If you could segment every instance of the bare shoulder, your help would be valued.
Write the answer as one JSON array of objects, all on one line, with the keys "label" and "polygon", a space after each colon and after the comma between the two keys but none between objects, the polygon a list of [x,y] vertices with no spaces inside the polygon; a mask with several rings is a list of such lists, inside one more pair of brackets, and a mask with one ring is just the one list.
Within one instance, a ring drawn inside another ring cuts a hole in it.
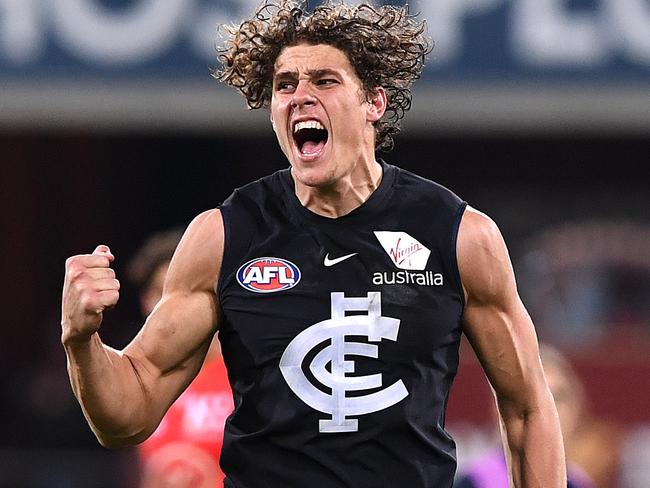
[{"label": "bare shoulder", "polygon": [[217,208],[200,213],[190,224],[184,234],[175,252],[170,265],[165,286],[167,292],[181,288],[188,291],[207,290],[212,290],[219,274],[223,255],[224,239],[223,222],[221,213]]},{"label": "bare shoulder", "polygon": [[486,214],[468,205],[461,221],[461,230],[465,232],[466,236],[475,239],[484,240],[482,241],[493,239],[500,234],[499,230],[495,222]]},{"label": "bare shoulder", "polygon": [[497,224],[488,216],[474,208],[468,207],[463,216],[459,230],[457,246],[457,255],[460,274],[468,304],[473,301],[488,302],[505,298],[513,292],[515,287],[513,271],[506,245]]},{"label": "bare shoulder", "polygon": [[545,383],[540,364],[534,325],[518,295],[514,273],[504,240],[498,227],[492,219],[475,209],[468,209],[461,222],[457,246],[458,264],[466,297],[466,304],[463,317],[463,330],[472,346],[500,400],[500,409],[507,401],[518,406],[525,405],[544,394]]}]

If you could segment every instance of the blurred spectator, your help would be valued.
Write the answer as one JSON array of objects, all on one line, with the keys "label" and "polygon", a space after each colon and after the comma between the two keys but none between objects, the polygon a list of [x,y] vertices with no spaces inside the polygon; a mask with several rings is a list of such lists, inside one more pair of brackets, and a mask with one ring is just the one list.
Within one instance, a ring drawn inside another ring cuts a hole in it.
[{"label": "blurred spectator", "polygon": [[[156,431],[139,448],[142,469],[141,488],[213,488],[223,481],[223,474],[218,466],[225,420],[233,408],[233,401],[217,337],[215,335],[202,368],[192,383],[170,408]],[[128,277],[139,287],[141,312],[147,317],[161,297],[165,276],[174,251],[182,235],[180,229],[153,235],[134,257],[128,268]]]},{"label": "blurred spectator", "polygon": [[[569,488],[607,488],[617,486],[620,463],[620,454],[623,436],[623,432],[612,424],[591,415],[584,388],[566,357],[556,349],[543,343],[540,347],[540,353],[548,383],[554,397],[561,424],[567,458]],[[472,464],[458,479],[454,485],[455,488],[505,488],[509,486],[506,463],[501,448],[495,448]]]},{"label": "blurred spectator", "polygon": [[633,356],[645,360],[650,342],[650,306],[647,298],[650,294],[650,247],[648,239],[650,228],[647,223],[604,219],[565,222],[542,230],[528,241],[521,263],[520,284],[521,292],[541,336],[575,350],[595,350],[603,346],[613,354],[623,353],[622,357],[627,359]]}]

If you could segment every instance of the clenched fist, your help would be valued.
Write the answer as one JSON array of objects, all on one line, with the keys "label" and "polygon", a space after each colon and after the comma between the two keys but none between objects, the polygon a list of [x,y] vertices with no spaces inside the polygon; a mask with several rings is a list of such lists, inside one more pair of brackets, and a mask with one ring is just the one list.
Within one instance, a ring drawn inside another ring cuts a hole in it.
[{"label": "clenched fist", "polygon": [[86,340],[99,329],[102,319],[103,311],[116,305],[119,298],[120,282],[116,279],[114,270],[109,267],[115,259],[108,246],[100,245],[90,254],[73,256],[67,259],[62,301],[62,339],[63,343]]}]

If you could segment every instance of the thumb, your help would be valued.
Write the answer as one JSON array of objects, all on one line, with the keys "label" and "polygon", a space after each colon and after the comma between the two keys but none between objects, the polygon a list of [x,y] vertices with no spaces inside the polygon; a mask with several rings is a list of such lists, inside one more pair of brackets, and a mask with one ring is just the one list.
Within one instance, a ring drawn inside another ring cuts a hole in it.
[{"label": "thumb", "polygon": [[95,255],[103,255],[107,257],[112,262],[115,258],[111,251],[110,252],[110,248],[106,245],[101,244],[96,247],[92,254]]}]

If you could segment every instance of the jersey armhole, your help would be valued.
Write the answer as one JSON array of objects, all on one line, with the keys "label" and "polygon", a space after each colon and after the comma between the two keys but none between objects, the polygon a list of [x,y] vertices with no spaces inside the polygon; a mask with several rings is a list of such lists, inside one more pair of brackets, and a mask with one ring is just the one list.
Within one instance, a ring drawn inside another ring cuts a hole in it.
[{"label": "jersey armhole", "polygon": [[223,225],[223,253],[221,267],[218,280],[215,284],[215,293],[216,293],[219,305],[223,314],[223,307],[221,306],[223,294],[222,293],[225,279],[225,275],[229,272],[227,265],[229,261],[229,256],[230,242],[231,238],[230,233],[231,228],[230,223],[230,209],[228,205],[221,204],[217,207],[221,213]]},{"label": "jersey armhole", "polygon": [[463,315],[465,307],[465,295],[458,263],[457,248],[458,234],[461,221],[468,203],[464,201],[460,203],[460,204],[457,210],[452,223],[451,236],[451,243],[450,247],[451,251],[452,276],[459,294],[461,302],[461,316]]}]

